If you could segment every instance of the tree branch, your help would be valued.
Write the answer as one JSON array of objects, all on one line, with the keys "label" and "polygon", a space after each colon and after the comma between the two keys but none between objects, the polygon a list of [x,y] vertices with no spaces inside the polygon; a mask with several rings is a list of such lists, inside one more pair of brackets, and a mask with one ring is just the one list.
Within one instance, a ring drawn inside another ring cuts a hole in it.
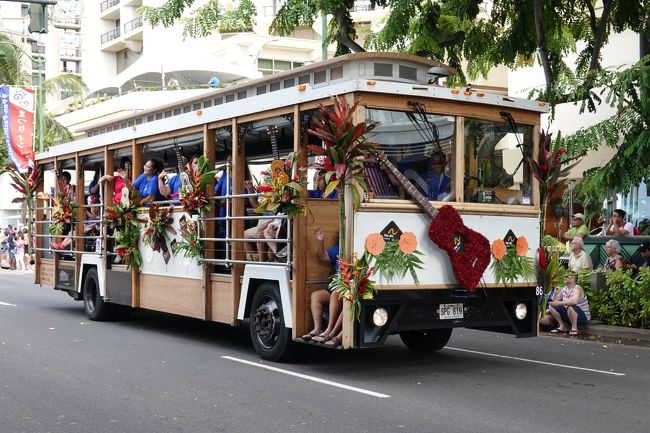
[{"label": "tree branch", "polygon": [[605,35],[609,16],[612,6],[612,0],[603,0],[603,7],[601,17],[596,30],[594,32],[594,44],[589,69],[590,71],[595,70],[600,68],[599,59],[600,53]]},{"label": "tree branch", "polygon": [[349,48],[352,52],[365,52],[366,50],[361,46],[351,39],[348,26],[350,21],[349,13],[346,11],[337,10],[333,10],[332,14],[335,19],[339,24],[338,29],[338,41],[342,44]]},{"label": "tree branch", "polygon": [[543,67],[546,84],[546,92],[550,97],[552,88],[553,88],[554,80],[549,60],[549,56],[545,32],[542,21],[542,0],[534,0],[534,20],[539,46],[541,62]]}]

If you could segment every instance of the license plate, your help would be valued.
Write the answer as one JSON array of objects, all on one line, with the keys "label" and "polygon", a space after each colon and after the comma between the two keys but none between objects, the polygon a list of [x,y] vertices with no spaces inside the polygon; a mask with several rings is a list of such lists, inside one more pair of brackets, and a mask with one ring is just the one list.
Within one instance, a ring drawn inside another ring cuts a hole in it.
[{"label": "license plate", "polygon": [[452,319],[461,319],[464,317],[463,308],[463,303],[455,303],[453,304],[440,304],[439,309],[439,317],[441,320]]}]

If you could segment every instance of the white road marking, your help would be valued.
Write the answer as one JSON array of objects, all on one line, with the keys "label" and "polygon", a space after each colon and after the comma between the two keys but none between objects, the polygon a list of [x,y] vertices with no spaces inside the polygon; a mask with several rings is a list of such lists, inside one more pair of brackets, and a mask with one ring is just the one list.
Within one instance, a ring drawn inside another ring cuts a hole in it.
[{"label": "white road marking", "polygon": [[490,353],[477,351],[466,349],[451,347],[445,347],[444,349],[452,350],[476,354],[521,361],[546,365],[571,369],[594,372],[599,373],[612,375],[617,376],[625,376],[625,373],[621,373],[609,371],[599,370],[589,368],[566,365],[543,361],[510,356]]},{"label": "white road marking", "polygon": [[257,367],[292,376],[328,385],[352,391],[376,397],[381,398],[390,398],[390,396],[372,391],[343,384],[295,372],[271,366],[229,356],[222,356],[221,358]]},{"label": "white road marking", "polygon": [[17,305],[13,304],[2,302],[0,300],[0,305],[3,306],[15,306]]}]

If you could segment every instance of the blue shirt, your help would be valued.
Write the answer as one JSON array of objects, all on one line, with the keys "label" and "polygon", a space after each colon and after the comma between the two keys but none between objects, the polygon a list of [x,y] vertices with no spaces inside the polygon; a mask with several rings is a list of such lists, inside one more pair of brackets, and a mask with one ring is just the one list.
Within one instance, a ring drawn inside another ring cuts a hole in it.
[{"label": "blue shirt", "polygon": [[427,195],[430,200],[443,200],[446,195],[450,193],[450,179],[448,176],[444,175],[441,177],[428,173],[425,179],[427,184]]},{"label": "blue shirt", "polygon": [[[319,190],[321,189],[317,189],[315,190],[308,190],[308,197],[311,198],[324,198],[323,195],[323,191]],[[329,199],[337,199],[338,197],[338,190],[335,189],[335,190],[330,193],[328,197],[325,198]]]},{"label": "blue shirt", "polygon": [[95,203],[99,203],[99,189],[96,193],[92,193],[91,191],[98,183],[98,179],[93,179],[89,185],[88,190],[90,195],[97,197]]},{"label": "blue shirt", "polygon": [[179,191],[181,187],[180,175],[178,175],[171,177],[167,182],[168,187],[169,185],[170,191],[170,197],[174,198],[178,198],[179,196]]},{"label": "blue shirt", "polygon": [[334,273],[338,272],[339,268],[338,260],[337,260],[339,253],[339,247],[340,246],[336,245],[332,247],[331,247],[326,251],[330,261],[331,262]]},{"label": "blue shirt", "polygon": [[160,201],[165,199],[160,193],[158,187],[158,178],[155,174],[149,179],[147,179],[146,173],[142,173],[136,180],[133,184],[133,186],[138,192],[141,198],[145,198],[151,195],[155,196],[154,201]]}]

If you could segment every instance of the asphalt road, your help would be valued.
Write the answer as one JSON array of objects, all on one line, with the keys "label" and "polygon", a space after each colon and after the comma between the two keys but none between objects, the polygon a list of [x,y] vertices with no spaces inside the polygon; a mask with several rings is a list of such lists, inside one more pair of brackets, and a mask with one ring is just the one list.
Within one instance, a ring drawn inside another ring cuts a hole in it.
[{"label": "asphalt road", "polygon": [[432,355],[420,355],[406,350],[397,337],[380,349],[357,351],[336,351],[307,347],[300,349],[297,360],[289,364],[261,362],[250,345],[247,330],[147,311],[137,311],[125,322],[91,322],[84,316],[82,303],[74,301],[64,293],[33,285],[30,276],[0,270],[0,433],[26,432],[97,433],[222,432],[586,432],[647,432],[650,348],[598,343],[559,337],[517,339],[507,335],[455,329],[448,347]]}]

